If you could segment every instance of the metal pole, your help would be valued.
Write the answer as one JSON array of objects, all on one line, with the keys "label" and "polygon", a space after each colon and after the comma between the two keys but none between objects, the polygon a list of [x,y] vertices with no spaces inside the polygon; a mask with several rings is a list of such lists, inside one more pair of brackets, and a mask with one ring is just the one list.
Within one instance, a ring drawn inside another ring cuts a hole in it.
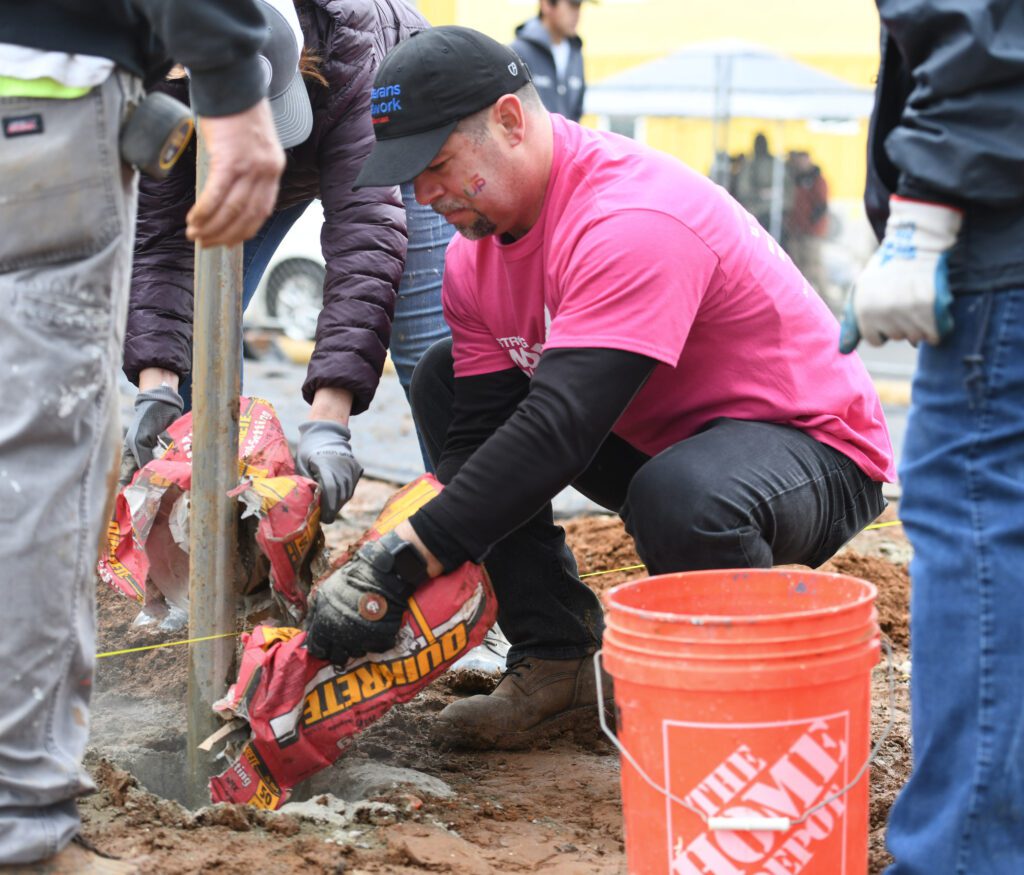
[{"label": "metal pole", "polygon": [[[238,482],[237,458],[239,423],[242,246],[204,248],[196,246],[193,364],[193,425],[191,506],[189,524],[189,635],[194,638],[234,631],[237,617],[237,502],[226,495]],[[211,756],[197,749],[199,744],[222,724],[210,708],[213,702],[225,693],[234,657],[235,638],[227,637],[189,645],[188,681],[187,800],[192,809],[209,803],[208,780],[215,770]],[[197,192],[202,190],[208,170],[208,157],[200,139],[197,169]]]}]

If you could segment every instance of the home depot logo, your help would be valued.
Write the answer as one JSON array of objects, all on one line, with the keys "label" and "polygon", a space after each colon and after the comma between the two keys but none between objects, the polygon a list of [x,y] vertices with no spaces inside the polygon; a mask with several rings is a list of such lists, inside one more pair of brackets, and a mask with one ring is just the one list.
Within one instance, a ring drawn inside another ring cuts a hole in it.
[{"label": "home depot logo", "polygon": [[[796,821],[815,805],[835,794],[848,783],[848,715],[844,713],[811,720],[756,724],[704,724],[668,722],[664,728],[667,770],[673,775],[680,766],[667,761],[670,750],[681,758],[694,749],[697,731],[706,746],[708,733],[721,728],[723,739],[740,735],[747,741],[737,746],[683,795],[688,805],[709,817],[785,817]],[[667,800],[669,827],[669,871],[674,875],[786,875],[820,870],[811,864],[828,843],[828,875],[842,875],[846,870],[845,804],[839,796],[787,832],[706,830],[701,823],[695,835],[693,814]],[[780,729],[787,739],[780,754]]]}]

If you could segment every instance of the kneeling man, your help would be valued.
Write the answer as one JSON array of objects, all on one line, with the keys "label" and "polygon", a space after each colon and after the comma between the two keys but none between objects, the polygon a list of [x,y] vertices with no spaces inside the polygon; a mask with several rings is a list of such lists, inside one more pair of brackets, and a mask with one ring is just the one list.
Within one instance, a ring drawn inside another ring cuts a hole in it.
[{"label": "kneeling man", "polygon": [[[499,599],[499,624],[511,643],[506,675],[493,693],[454,702],[439,715],[438,737],[465,747],[520,747],[583,716],[593,719],[596,694],[591,659],[604,631],[601,604],[583,582],[551,510],[551,498],[569,484],[622,517],[650,573],[795,563],[818,566],[884,508],[880,484],[893,478],[892,449],[879,401],[860,359],[837,353],[837,322],[780,247],[726,192],[673,158],[616,135],[589,130],[544,110],[522,61],[508,48],[470,29],[440,26],[404,41],[383,61],[374,85],[396,99],[374,106],[375,146],[358,179],[359,186],[389,186],[412,180],[418,201],[445,215],[460,233],[447,250],[443,307],[453,338],[434,346],[419,364],[412,383],[413,412],[446,490],[383,540],[375,553],[359,555],[320,589],[310,623],[309,649],[334,661],[390,645],[407,598],[420,581],[471,560],[485,562]],[[364,609],[373,595],[387,602],[387,612]]]}]

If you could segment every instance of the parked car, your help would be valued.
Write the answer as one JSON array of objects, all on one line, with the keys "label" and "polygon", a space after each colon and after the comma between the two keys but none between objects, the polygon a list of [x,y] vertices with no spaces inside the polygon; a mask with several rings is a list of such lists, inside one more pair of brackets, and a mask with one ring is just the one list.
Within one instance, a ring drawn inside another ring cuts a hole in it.
[{"label": "parked car", "polygon": [[295,223],[281,242],[262,277],[253,299],[245,313],[245,325],[257,327],[278,328],[288,337],[298,340],[314,340],[317,321],[323,302],[323,289],[326,270],[320,242],[323,213],[321,202],[315,199]]}]

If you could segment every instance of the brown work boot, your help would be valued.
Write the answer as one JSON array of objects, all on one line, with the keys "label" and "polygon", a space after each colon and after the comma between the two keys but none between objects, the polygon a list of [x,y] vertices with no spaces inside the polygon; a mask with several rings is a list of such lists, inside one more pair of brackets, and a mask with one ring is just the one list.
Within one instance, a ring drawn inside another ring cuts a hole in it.
[{"label": "brown work boot", "polygon": [[110,858],[91,848],[87,847],[84,841],[77,837],[64,849],[48,859],[33,863],[0,865],[0,873],[17,873],[17,875],[136,875],[142,871],[139,865],[132,862]]},{"label": "brown work boot", "polygon": [[[449,704],[437,717],[431,732],[433,742],[443,748],[499,749],[512,750],[527,748],[544,739],[571,731],[581,740],[593,740],[599,732],[593,657],[588,656],[580,659],[560,660],[545,660],[529,657],[508,668],[495,690],[489,695],[476,695]],[[610,711],[613,697],[611,677],[601,671],[606,712]]]}]

